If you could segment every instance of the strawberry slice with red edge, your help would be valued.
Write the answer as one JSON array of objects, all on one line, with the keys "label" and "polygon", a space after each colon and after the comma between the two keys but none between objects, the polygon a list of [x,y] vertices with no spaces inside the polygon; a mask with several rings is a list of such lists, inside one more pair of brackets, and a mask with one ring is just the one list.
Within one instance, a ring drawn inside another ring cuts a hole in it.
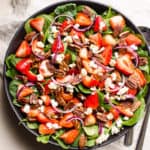
[{"label": "strawberry slice with red edge", "polygon": [[99,47],[101,47],[102,43],[102,35],[100,33],[96,33],[94,34],[89,36],[90,41]]},{"label": "strawberry slice with red edge", "polygon": [[137,45],[138,46],[142,44],[142,40],[140,38],[133,34],[129,34],[125,39],[126,43],[129,45]]},{"label": "strawberry slice with red edge", "polygon": [[130,55],[126,54],[121,56],[116,60],[116,66],[115,64],[116,69],[117,69],[123,73],[123,74],[128,75],[132,74],[133,73],[135,68],[133,63],[132,62]]},{"label": "strawberry slice with red edge", "polygon": [[22,57],[27,57],[28,56],[32,53],[31,48],[28,43],[28,42],[24,40],[25,41],[22,41],[18,48],[16,52],[16,56],[19,57],[24,58]]},{"label": "strawberry slice with red edge", "polygon": [[40,32],[44,29],[43,28],[45,22],[44,18],[40,17],[36,17],[38,18],[31,19],[30,22],[31,27],[35,29],[39,32]]},{"label": "strawberry slice with red edge", "polygon": [[98,94],[96,93],[93,94],[88,96],[84,102],[84,107],[88,108],[89,107],[93,109],[97,109],[97,108],[99,105],[99,101]]},{"label": "strawberry slice with red edge", "polygon": [[97,16],[95,20],[93,30],[96,32],[102,31],[106,31],[107,29],[106,23],[104,22],[101,16]]},{"label": "strawberry slice with red edge", "polygon": [[101,54],[102,58],[102,61],[104,65],[108,65],[112,57],[112,46],[106,46],[104,50]]},{"label": "strawberry slice with red edge", "polygon": [[114,15],[111,19],[110,17],[110,27],[111,25],[112,29],[116,30],[114,29],[119,28],[121,31],[125,26],[125,18],[124,20],[123,16],[119,15],[115,16]]}]

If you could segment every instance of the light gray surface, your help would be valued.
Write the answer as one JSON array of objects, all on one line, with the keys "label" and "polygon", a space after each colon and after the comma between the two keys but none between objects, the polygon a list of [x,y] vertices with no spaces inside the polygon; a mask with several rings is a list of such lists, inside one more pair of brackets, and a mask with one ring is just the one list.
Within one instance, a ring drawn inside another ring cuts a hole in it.
[{"label": "light gray surface", "polygon": [[[4,56],[9,43],[11,38],[22,21],[38,10],[52,3],[54,3],[59,0],[0,0],[0,61],[3,62]],[[18,126],[18,122],[14,114],[11,110],[5,98],[1,96],[3,92],[3,85],[1,84],[0,99],[0,149],[11,150],[48,150],[49,146],[42,145],[35,142],[35,138],[26,131],[22,126]],[[101,0],[101,2],[110,5],[119,10],[123,12],[128,17],[137,25],[141,25],[150,27],[150,0],[144,0],[140,1],[134,0],[124,0],[120,1],[114,0]],[[111,144],[110,145],[99,149],[104,150],[134,150],[134,149],[140,128],[141,121],[135,128],[134,141],[133,145],[129,147],[125,147],[123,144],[123,138],[116,142]],[[143,150],[148,150],[150,146],[150,135],[148,134],[150,131],[150,127],[148,127]],[[148,124],[150,125],[150,120]]]}]

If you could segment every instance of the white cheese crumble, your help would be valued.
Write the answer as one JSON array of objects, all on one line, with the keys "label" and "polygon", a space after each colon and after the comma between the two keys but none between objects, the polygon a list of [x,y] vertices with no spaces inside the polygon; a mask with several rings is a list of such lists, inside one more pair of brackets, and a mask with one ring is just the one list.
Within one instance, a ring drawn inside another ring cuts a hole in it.
[{"label": "white cheese crumble", "polygon": [[56,60],[59,64],[60,63],[64,60],[65,57],[64,54],[58,54],[56,58]]},{"label": "white cheese crumble", "polygon": [[135,45],[133,44],[129,46],[131,47],[130,48],[134,50],[137,50],[139,48]]},{"label": "white cheese crumble", "polygon": [[95,87],[96,86],[90,88],[91,91],[96,91],[98,89]]},{"label": "white cheese crumble", "polygon": [[99,30],[102,31],[103,31],[103,29],[105,26],[105,22],[103,21],[100,22]]},{"label": "white cheese crumble", "polygon": [[85,44],[88,44],[89,43],[89,39],[87,38],[85,38],[84,41]]},{"label": "white cheese crumble", "polygon": [[43,104],[43,100],[39,99],[38,101],[39,105],[42,105]]},{"label": "white cheese crumble", "polygon": [[121,118],[120,118],[116,120],[116,126],[119,128],[123,127],[122,126],[122,122]]},{"label": "white cheese crumble", "polygon": [[110,86],[110,88],[114,88],[116,86],[112,83],[112,79],[111,78],[107,78],[104,83],[105,84],[105,88],[108,89]]},{"label": "white cheese crumble", "polygon": [[53,99],[51,99],[51,103],[53,107],[57,107],[58,106],[58,102]]},{"label": "white cheese crumble", "polygon": [[110,63],[110,66],[114,67],[116,65],[116,61],[113,59],[111,59],[109,65]]},{"label": "white cheese crumble", "polygon": [[57,89],[57,85],[53,82],[50,82],[48,85],[49,89],[53,89],[53,90]]},{"label": "white cheese crumble", "polygon": [[40,112],[42,112],[43,113],[45,109],[45,106],[43,105],[38,108]]},{"label": "white cheese crumble", "polygon": [[93,114],[91,113],[93,112],[92,108],[88,107],[85,111],[84,113],[87,115]]},{"label": "white cheese crumble", "polygon": [[44,79],[43,75],[42,74],[38,74],[37,77],[38,82],[39,81],[43,81]]},{"label": "white cheese crumble", "polygon": [[82,68],[81,70],[81,74],[82,76],[86,76],[87,74],[87,73],[86,69]]},{"label": "white cheese crumble", "polygon": [[23,112],[25,113],[29,113],[30,109],[30,105],[29,104],[25,104],[23,108]]},{"label": "white cheese crumble", "polygon": [[96,144],[100,144],[108,139],[109,135],[110,134],[104,134],[104,131],[96,140]]},{"label": "white cheese crumble", "polygon": [[115,81],[117,78],[117,76],[115,72],[114,71],[111,75],[113,81]]},{"label": "white cheese crumble", "polygon": [[57,123],[53,123],[55,124],[49,122],[45,124],[47,125],[46,126],[50,129],[53,129],[51,128],[55,129],[59,129],[60,127]]},{"label": "white cheese crumble", "polygon": [[129,120],[129,117],[125,116],[124,118],[123,116],[123,120],[127,120],[125,121]]},{"label": "white cheese crumble", "polygon": [[74,26],[75,28],[79,28],[81,26],[79,24],[75,24]]},{"label": "white cheese crumble", "polygon": [[77,64],[73,63],[68,65],[70,66],[68,67],[73,68],[77,66],[75,65]]},{"label": "white cheese crumble", "polygon": [[111,129],[111,131],[112,135],[116,134],[120,132],[120,130],[121,129],[117,128],[114,124]]},{"label": "white cheese crumble", "polygon": [[118,52],[115,52],[114,54],[117,59],[119,56]]},{"label": "white cheese crumble", "polygon": [[55,26],[51,26],[51,32],[54,33],[58,32],[57,27]]},{"label": "white cheese crumble", "polygon": [[54,43],[54,39],[50,36],[48,37],[48,41],[51,45],[52,44]]},{"label": "white cheese crumble", "polygon": [[71,36],[67,36],[64,38],[64,42],[73,43],[72,37]]},{"label": "white cheese crumble", "polygon": [[67,84],[66,87],[66,91],[72,93],[73,93],[74,89],[74,86],[70,84]]},{"label": "white cheese crumble", "polygon": [[108,120],[113,120],[114,117],[112,113],[108,113],[110,114],[106,114],[108,115],[106,116]]},{"label": "white cheese crumble", "polygon": [[126,93],[126,91],[127,93],[129,88],[125,86],[124,87],[120,89],[117,93],[117,95],[122,95]]},{"label": "white cheese crumble", "polygon": [[74,34],[73,39],[78,40],[79,39],[78,35],[75,35]]},{"label": "white cheese crumble", "polygon": [[97,68],[98,67],[96,63],[94,61],[90,61],[89,64],[89,66],[93,68]]},{"label": "white cheese crumble", "polygon": [[99,49],[99,47],[93,44],[90,45],[90,50],[95,54],[97,54]]},{"label": "white cheese crumble", "polygon": [[37,47],[42,48],[44,48],[44,43],[42,41],[38,41],[37,43]]}]

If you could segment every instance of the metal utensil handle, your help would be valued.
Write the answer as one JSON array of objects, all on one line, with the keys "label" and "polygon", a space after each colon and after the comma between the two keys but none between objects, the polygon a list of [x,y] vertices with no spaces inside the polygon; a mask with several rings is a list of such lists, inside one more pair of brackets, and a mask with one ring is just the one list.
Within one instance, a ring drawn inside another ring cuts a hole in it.
[{"label": "metal utensil handle", "polygon": [[146,110],[146,112],[144,120],[141,128],[139,137],[137,142],[136,149],[134,150],[142,150],[144,141],[145,135],[147,128],[148,121],[149,117],[150,109],[150,105],[149,105]]},{"label": "metal utensil handle", "polygon": [[129,146],[132,145],[133,141],[133,136],[134,128],[133,127],[129,129],[128,130],[128,131],[125,136],[124,143],[125,146]]},{"label": "metal utensil handle", "polygon": [[[145,135],[147,128],[147,126],[149,118],[150,108],[150,95],[148,98],[148,102],[147,103],[145,115],[144,120],[142,124],[142,125],[138,139],[136,146],[136,149],[134,150],[142,150],[144,141]],[[150,28],[143,27],[139,27],[146,39],[149,45],[149,51],[150,49]]]}]

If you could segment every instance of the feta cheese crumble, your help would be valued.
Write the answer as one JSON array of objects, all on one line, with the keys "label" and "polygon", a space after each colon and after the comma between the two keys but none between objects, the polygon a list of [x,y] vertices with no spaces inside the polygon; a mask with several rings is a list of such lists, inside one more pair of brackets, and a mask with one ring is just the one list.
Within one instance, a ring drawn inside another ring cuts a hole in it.
[{"label": "feta cheese crumble", "polygon": [[56,60],[59,64],[63,61],[65,57],[64,54],[58,54],[56,58]]},{"label": "feta cheese crumble", "polygon": [[112,113],[108,113],[110,114],[106,114],[108,115],[106,116],[108,120],[112,120],[114,117]]},{"label": "feta cheese crumble", "polygon": [[72,37],[71,36],[67,36],[64,38],[64,42],[73,43]]},{"label": "feta cheese crumble", "polygon": [[57,107],[58,106],[58,102],[53,99],[51,99],[51,103],[53,107]]},{"label": "feta cheese crumble", "polygon": [[82,76],[86,76],[87,74],[87,73],[86,69],[82,68],[81,70],[81,74]]},{"label": "feta cheese crumble", "polygon": [[94,61],[90,61],[89,66],[93,68],[97,68],[98,67],[96,63]]},{"label": "feta cheese crumble", "polygon": [[38,82],[39,81],[43,81],[44,79],[43,75],[42,74],[38,74],[37,77]]},{"label": "feta cheese crumble", "polygon": [[120,132],[120,130],[121,129],[117,128],[114,124],[111,129],[111,131],[112,135],[116,134]]},{"label": "feta cheese crumble", "polygon": [[29,104],[25,104],[22,110],[24,113],[29,113],[30,109],[30,105]]},{"label": "feta cheese crumble", "polygon": [[128,93],[129,88],[125,86],[124,87],[120,89],[117,93],[117,95],[122,95],[126,93],[127,91]]},{"label": "feta cheese crumble", "polygon": [[49,89],[53,89],[53,90],[57,89],[57,85],[53,82],[50,82],[48,85]]},{"label": "feta cheese crumble", "polygon": [[109,135],[110,134],[105,134],[104,131],[103,132],[96,140],[96,144],[100,144],[108,139]]},{"label": "feta cheese crumble", "polygon": [[84,113],[87,115],[93,114],[91,113],[93,112],[92,108],[88,107],[85,111]]},{"label": "feta cheese crumble", "polygon": [[38,41],[37,43],[37,47],[42,48],[44,48],[44,43],[42,41]]},{"label": "feta cheese crumble", "polygon": [[72,93],[73,93],[74,89],[74,86],[70,84],[67,84],[66,87],[66,91]]},{"label": "feta cheese crumble", "polygon": [[90,50],[95,54],[97,54],[99,49],[99,47],[93,44],[90,45]]}]

